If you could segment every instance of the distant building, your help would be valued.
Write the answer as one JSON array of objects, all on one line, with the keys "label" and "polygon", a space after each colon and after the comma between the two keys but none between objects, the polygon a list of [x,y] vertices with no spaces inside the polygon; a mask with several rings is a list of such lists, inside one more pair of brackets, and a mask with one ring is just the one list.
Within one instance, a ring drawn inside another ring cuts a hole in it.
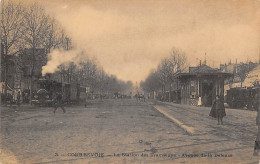
[{"label": "distant building", "polygon": [[[221,72],[232,73],[233,73],[233,76],[225,80],[225,91],[231,89],[229,88],[241,87],[241,83],[242,85],[242,87],[247,87],[252,86],[252,81],[250,85],[249,82],[244,82],[249,80],[247,79],[250,78],[251,78],[250,72],[251,72],[256,69],[256,67],[260,64],[258,63],[251,62],[245,63],[233,63],[229,62],[228,64],[220,64],[220,68]],[[241,70],[242,69],[243,72],[247,74],[247,76],[245,80],[243,81],[241,81],[241,79],[239,75]],[[242,64],[243,66],[241,69]],[[244,70],[245,68],[246,70],[246,71]],[[254,77],[256,76],[255,74]]]},{"label": "distant building", "polygon": [[[13,54],[6,56],[6,58],[5,58],[3,50],[3,45],[1,45],[1,78],[1,93],[4,93],[5,81],[6,78],[7,82],[7,89],[8,93],[13,93],[11,92],[15,89],[16,75],[17,66],[16,64],[17,56],[16,56]],[[7,70],[6,68],[7,66]]]},{"label": "distant building", "polygon": [[238,64],[236,63],[231,63],[231,62],[227,64],[220,64],[220,71],[223,72],[236,74],[237,72],[237,68]]},{"label": "distant building", "polygon": [[253,69],[253,70],[249,72],[246,79],[244,80],[243,85],[244,86],[249,87],[256,86],[260,86],[260,63],[258,66]]},{"label": "distant building", "polygon": [[47,56],[44,49],[40,48],[39,48],[35,50],[35,54],[33,56],[33,49],[25,49],[21,51],[19,55],[21,66],[22,71],[21,76],[21,88],[24,90],[30,90],[31,86],[30,84],[31,78],[32,76],[32,83],[33,83],[32,87],[34,88],[37,86],[38,78],[39,80],[42,76],[42,68],[47,62]]},{"label": "distant building", "polygon": [[206,65],[200,65],[202,66],[194,67],[190,67],[188,73],[181,73],[177,75],[177,79],[179,79],[179,83],[180,93],[181,104],[195,105],[210,106],[212,105],[214,98],[215,100],[216,95],[224,95],[224,80],[228,78],[232,77],[232,73],[228,73],[222,72],[220,70],[212,68]]}]

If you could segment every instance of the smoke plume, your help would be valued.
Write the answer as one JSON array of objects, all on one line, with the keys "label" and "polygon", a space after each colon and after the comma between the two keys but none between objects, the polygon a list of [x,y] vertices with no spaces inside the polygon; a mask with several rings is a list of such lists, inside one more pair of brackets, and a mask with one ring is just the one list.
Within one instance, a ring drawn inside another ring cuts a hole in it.
[{"label": "smoke plume", "polygon": [[46,73],[53,73],[58,70],[58,66],[59,66],[62,64],[66,66],[67,65],[72,62],[74,62],[75,64],[79,64],[77,63],[84,61],[84,59],[86,59],[84,51],[81,51],[77,49],[68,51],[62,50],[54,50],[50,53],[48,55],[48,61],[46,65],[42,67],[42,73],[43,77]]},{"label": "smoke plume", "polygon": [[[54,15],[61,24],[72,39],[74,44],[80,49],[84,50],[97,59],[107,72],[114,74],[120,79],[134,82],[144,80],[147,76],[151,69],[155,69],[161,59],[169,55],[172,48],[175,47],[185,52],[189,63],[193,66],[198,65],[200,60],[206,60],[209,66],[216,67],[232,59],[233,63],[237,58],[238,62],[249,60],[253,61],[258,61],[259,51],[259,41],[260,10],[256,10],[260,7],[260,2],[255,0],[249,1],[197,1],[191,0],[181,1],[175,0],[167,1],[148,1],[126,0],[122,1],[112,0],[108,2],[103,0],[99,1],[74,1],[70,0],[62,1],[58,1],[45,0],[46,10]],[[54,50],[49,56],[53,58],[44,69],[44,73],[54,71],[60,63],[76,60],[77,52],[65,53],[59,54]]]}]

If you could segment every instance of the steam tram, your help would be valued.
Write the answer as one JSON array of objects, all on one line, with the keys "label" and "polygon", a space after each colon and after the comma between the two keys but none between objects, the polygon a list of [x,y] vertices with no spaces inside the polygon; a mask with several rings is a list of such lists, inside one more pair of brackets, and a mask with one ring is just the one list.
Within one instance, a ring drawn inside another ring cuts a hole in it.
[{"label": "steam tram", "polygon": [[234,108],[238,108],[255,109],[256,107],[256,102],[260,100],[256,100],[256,96],[255,96],[258,92],[260,95],[260,87],[249,87],[247,88],[232,88],[227,91],[227,94],[226,101],[229,106],[229,107]]},{"label": "steam tram", "polygon": [[86,99],[86,88],[83,87],[78,84],[62,83],[51,80],[44,79],[40,79],[38,82],[36,92],[34,93],[32,103],[35,105],[47,106],[51,106],[53,105],[53,101],[58,93],[62,94],[62,98],[65,103],[68,104],[74,104]]}]

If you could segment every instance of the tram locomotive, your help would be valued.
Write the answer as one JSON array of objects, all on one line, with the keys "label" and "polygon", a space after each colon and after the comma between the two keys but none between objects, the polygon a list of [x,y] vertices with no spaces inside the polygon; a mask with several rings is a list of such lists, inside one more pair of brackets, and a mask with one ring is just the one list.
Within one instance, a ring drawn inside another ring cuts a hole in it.
[{"label": "tram locomotive", "polygon": [[254,96],[258,93],[260,93],[260,87],[252,87],[244,88],[241,87],[237,88],[230,88],[227,92],[227,98],[226,100],[229,107],[234,108],[238,108],[255,109],[256,107],[256,101],[257,101],[255,97],[257,96]]},{"label": "tram locomotive", "polygon": [[47,106],[52,106],[54,102],[53,101],[55,98],[57,93],[61,93],[62,95],[62,100],[67,104],[79,103],[81,100],[85,100],[86,98],[86,88],[82,87],[78,84],[62,83],[51,80],[41,79],[38,82],[37,91],[34,93],[32,102],[34,105]]}]

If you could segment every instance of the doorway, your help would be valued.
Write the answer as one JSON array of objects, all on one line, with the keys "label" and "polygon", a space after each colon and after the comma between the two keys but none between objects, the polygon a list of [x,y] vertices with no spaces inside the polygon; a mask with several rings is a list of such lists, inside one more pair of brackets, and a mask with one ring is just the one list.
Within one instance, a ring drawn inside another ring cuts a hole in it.
[{"label": "doorway", "polygon": [[202,83],[202,91],[201,89],[202,93],[201,91],[202,95],[202,105],[207,107],[212,106],[213,94],[213,87],[214,89],[213,84],[213,82],[208,82],[206,83]]}]

